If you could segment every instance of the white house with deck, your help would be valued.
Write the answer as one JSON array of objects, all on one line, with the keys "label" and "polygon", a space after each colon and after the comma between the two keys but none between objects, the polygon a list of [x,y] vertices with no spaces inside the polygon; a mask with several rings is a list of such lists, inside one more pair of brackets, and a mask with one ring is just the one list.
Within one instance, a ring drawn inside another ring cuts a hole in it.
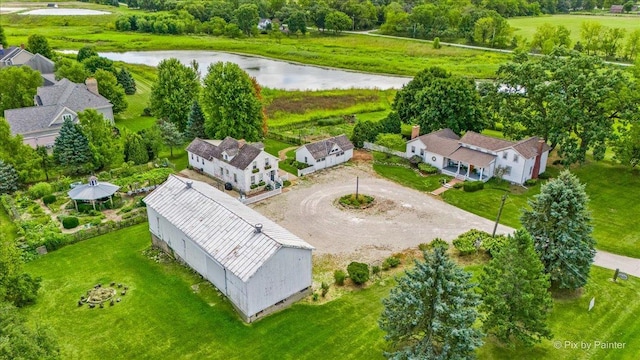
[{"label": "white house with deck", "polygon": [[529,179],[535,178],[546,170],[546,164],[550,148],[543,140],[537,137],[532,137],[516,142],[491,137],[471,131],[466,132],[461,138],[450,129],[444,129],[416,137],[406,143],[406,157],[419,156],[422,161],[440,169],[442,173],[466,180],[487,181],[497,173],[502,173],[502,178],[513,183],[522,184]]},{"label": "white house with deck", "polygon": [[271,184],[275,189],[278,178],[278,158],[264,151],[264,145],[260,143],[247,143],[243,140],[238,140],[228,137],[223,140],[205,140],[197,138],[192,141],[187,148],[189,165],[211,176],[231,185],[240,191],[246,193],[260,186]]},{"label": "white house with deck", "polygon": [[269,219],[206,183],[170,175],[168,180],[145,198],[150,230],[153,244],[188,265],[209,281],[228,298],[246,322],[251,322],[272,312],[285,307],[311,293],[312,277],[312,246]]},{"label": "white house with deck", "polygon": [[353,157],[353,152],[354,146],[344,134],[339,136],[333,137],[316,142],[304,145],[296,150],[296,161],[310,165],[310,167],[305,169],[304,173],[308,173],[322,169],[338,165],[348,161]]}]

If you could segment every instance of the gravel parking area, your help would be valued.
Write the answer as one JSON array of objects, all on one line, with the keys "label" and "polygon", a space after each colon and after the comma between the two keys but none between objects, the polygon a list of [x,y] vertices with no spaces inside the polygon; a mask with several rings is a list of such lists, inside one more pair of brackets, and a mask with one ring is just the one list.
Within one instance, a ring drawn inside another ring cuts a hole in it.
[{"label": "gravel parking area", "polygon": [[[421,243],[429,242],[437,236],[450,242],[461,233],[473,228],[491,232],[493,228],[493,222],[450,205],[431,195],[407,188],[378,176],[371,168],[369,162],[336,167],[306,177],[284,193],[253,205],[252,207],[316,247],[315,255],[331,254],[338,255],[346,255],[352,259],[369,262],[382,259],[396,252],[415,247]],[[346,210],[336,203],[337,198],[355,191],[357,176],[359,180],[359,193],[375,196],[376,205],[366,210]],[[505,233],[513,230],[500,224],[497,233]]]}]

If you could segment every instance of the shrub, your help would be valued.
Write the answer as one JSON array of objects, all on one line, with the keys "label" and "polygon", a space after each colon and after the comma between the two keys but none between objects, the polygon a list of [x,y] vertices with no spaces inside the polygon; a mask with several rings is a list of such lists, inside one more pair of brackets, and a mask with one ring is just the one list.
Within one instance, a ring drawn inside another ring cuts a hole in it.
[{"label": "shrub", "polygon": [[54,203],[57,199],[55,195],[51,194],[43,196],[42,200],[45,205],[48,205]]},{"label": "shrub", "polygon": [[44,196],[49,195],[53,193],[53,187],[48,183],[44,182],[40,182],[30,187],[28,191],[29,196],[33,199],[38,199],[43,197]]},{"label": "shrub", "polygon": [[482,247],[488,252],[491,257],[495,257],[495,256],[507,243],[507,237],[503,235],[498,236],[494,237],[487,236],[482,242]]},{"label": "shrub", "polygon": [[346,273],[342,270],[335,270],[334,273],[334,279],[336,284],[342,286],[340,285],[344,285],[344,282],[346,278]]},{"label": "shrub", "polygon": [[472,229],[462,234],[457,238],[453,242],[453,244],[460,253],[463,256],[477,253],[478,248],[483,244],[486,239],[491,238],[491,235],[485,232],[476,229]]},{"label": "shrub", "polygon": [[375,199],[371,196],[360,194],[356,198],[355,194],[349,194],[344,196],[339,199],[339,203],[345,206],[359,208],[371,204]]},{"label": "shrub", "polygon": [[386,258],[383,263],[383,266],[388,265],[388,268],[394,268],[398,266],[401,262],[397,257],[392,256],[387,258]]},{"label": "shrub", "polygon": [[524,182],[525,187],[526,186],[533,186],[537,184],[537,179],[529,179]]},{"label": "shrub", "polygon": [[53,183],[54,190],[57,191],[65,191],[69,190],[71,182],[71,179],[65,176],[63,176]]},{"label": "shrub", "polygon": [[321,285],[321,296],[324,297],[325,297],[329,290],[329,284],[325,283],[327,282],[322,282]]},{"label": "shrub", "polygon": [[439,238],[434,238],[429,245],[430,248],[433,249],[437,247],[441,247],[445,249],[447,249],[449,248],[449,244],[444,240]]},{"label": "shrub", "polygon": [[372,274],[375,275],[379,274],[381,270],[380,266],[374,265],[376,266],[372,266]]},{"label": "shrub", "polygon": [[550,178],[550,176],[547,172],[543,172],[538,175],[538,178],[542,180],[545,180]]},{"label": "shrub", "polygon": [[453,187],[455,189],[459,189],[463,187],[464,185],[464,183],[458,182],[454,184]]},{"label": "shrub", "polygon": [[314,292],[312,296],[313,301],[318,301],[319,297],[318,293]]},{"label": "shrub", "polygon": [[70,216],[62,219],[62,223],[64,228],[67,229],[72,229],[78,226],[79,225],[79,221],[77,217]]},{"label": "shrub", "polygon": [[465,181],[463,184],[463,188],[465,192],[473,192],[484,189],[484,183],[481,181]]},{"label": "shrub", "polygon": [[369,267],[366,263],[352,262],[348,265],[347,270],[349,276],[354,283],[359,285],[365,283],[369,278]]},{"label": "shrub", "polygon": [[435,174],[439,172],[439,169],[429,164],[425,163],[419,163],[418,166],[419,171],[424,174]]},{"label": "shrub", "polygon": [[441,47],[440,41],[439,37],[435,37],[433,41],[433,48],[436,49],[440,49]]},{"label": "shrub", "polygon": [[430,244],[426,243],[421,243],[418,245],[418,249],[424,252],[425,251],[429,250],[430,248]]},{"label": "shrub", "polygon": [[284,180],[283,183],[283,187],[287,187],[291,185],[291,181],[287,180]]},{"label": "shrub", "polygon": [[321,119],[317,121],[317,125],[320,126],[329,126],[338,125],[344,123],[344,119],[340,117],[335,117],[337,118],[333,118]]}]

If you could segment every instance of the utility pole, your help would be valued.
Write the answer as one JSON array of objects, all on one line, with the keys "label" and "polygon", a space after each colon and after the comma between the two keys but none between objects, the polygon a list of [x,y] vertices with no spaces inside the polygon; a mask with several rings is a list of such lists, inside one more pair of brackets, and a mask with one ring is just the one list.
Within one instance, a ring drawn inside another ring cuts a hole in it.
[{"label": "utility pole", "polygon": [[498,214],[495,222],[493,230],[492,237],[495,237],[496,232],[499,221],[505,202],[507,198],[507,193],[505,193],[502,197],[502,199]]},{"label": "utility pole", "polygon": [[355,195],[357,201],[358,198],[359,182],[359,178],[357,175],[356,182],[356,191]]}]

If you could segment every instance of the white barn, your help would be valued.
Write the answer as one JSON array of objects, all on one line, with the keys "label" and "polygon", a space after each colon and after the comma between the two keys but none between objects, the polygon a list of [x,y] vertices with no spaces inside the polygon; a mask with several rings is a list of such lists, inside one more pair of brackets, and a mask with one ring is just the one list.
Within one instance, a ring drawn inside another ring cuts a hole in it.
[{"label": "white barn", "polygon": [[345,135],[341,135],[305,145],[295,150],[296,161],[308,164],[313,170],[309,169],[305,169],[307,173],[330,167],[335,166],[348,161],[353,157],[353,152],[354,146]]},{"label": "white barn", "polygon": [[150,229],[153,244],[187,264],[210,282],[229,299],[244,320],[250,322],[289,305],[311,293],[312,277],[312,246],[269,219],[208,184],[171,175],[168,180],[145,198]]},{"label": "white barn", "polygon": [[[500,169],[502,170],[502,178],[513,183],[522,184],[529,179],[537,178],[539,174],[545,172],[550,148],[543,140],[537,137],[532,137],[516,142],[491,137],[470,131],[466,132],[462,138],[449,129],[444,129],[416,137],[406,143],[406,159],[417,155],[425,162],[441,170],[443,174],[451,175],[464,180],[487,181]],[[417,135],[415,128],[412,136]]]}]

